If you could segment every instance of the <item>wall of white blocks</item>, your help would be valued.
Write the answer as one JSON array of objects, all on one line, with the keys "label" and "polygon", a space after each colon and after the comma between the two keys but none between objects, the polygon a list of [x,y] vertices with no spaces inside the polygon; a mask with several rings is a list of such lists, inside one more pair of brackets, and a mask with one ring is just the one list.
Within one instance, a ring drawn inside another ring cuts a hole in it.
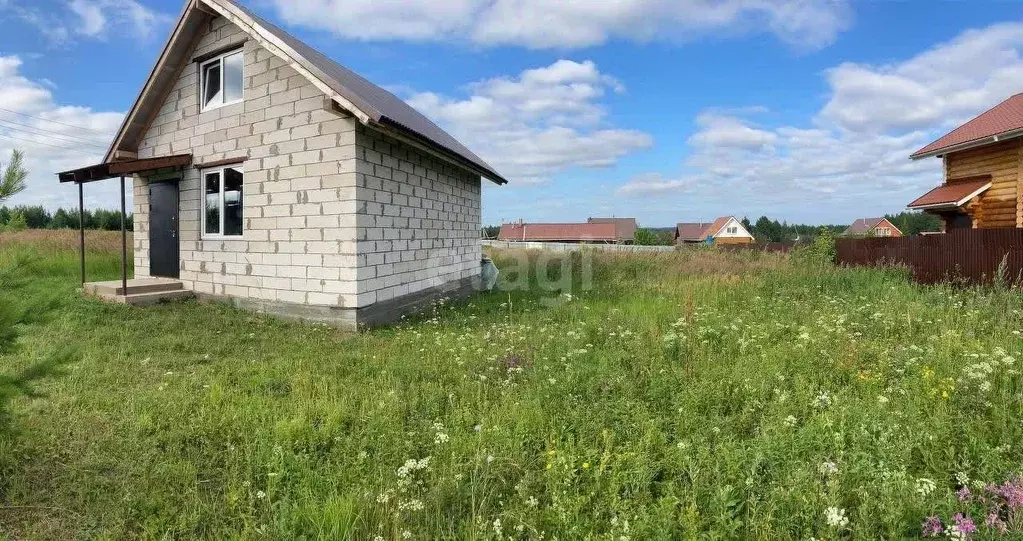
[{"label": "wall of white blocks", "polygon": [[454,281],[479,275],[481,252],[480,236],[481,178],[463,169],[449,165],[411,146],[374,130],[359,125],[356,130],[358,212],[357,216],[358,288],[360,306],[391,299]]},{"label": "wall of white blocks", "polygon": [[[202,236],[200,170],[189,167],[180,174],[180,277],[186,288],[213,295],[318,306],[356,308],[479,274],[480,177],[435,159],[425,153],[365,127],[325,106],[325,95],[299,73],[223,18],[216,18],[199,41],[194,56],[244,42],[244,102],[200,113],[198,65],[186,65],[139,147],[139,158],[192,153],[194,164],[244,156],[244,234],[239,238],[209,239]],[[149,272],[149,178],[134,179],[135,247],[135,277],[147,277]]]}]

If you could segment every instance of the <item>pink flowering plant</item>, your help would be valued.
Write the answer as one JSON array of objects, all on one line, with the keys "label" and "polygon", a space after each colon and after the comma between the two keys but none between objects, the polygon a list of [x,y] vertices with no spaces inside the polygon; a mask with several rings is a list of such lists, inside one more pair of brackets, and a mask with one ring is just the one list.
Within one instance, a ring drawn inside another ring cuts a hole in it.
[{"label": "pink flowering plant", "polygon": [[938,515],[931,515],[924,519],[921,525],[921,535],[926,538],[944,536],[961,539],[988,538],[1008,538],[1017,539],[1023,534],[1023,480],[1017,476],[1001,484],[987,484],[975,491],[964,485],[955,492],[959,510],[950,517],[944,520]]}]

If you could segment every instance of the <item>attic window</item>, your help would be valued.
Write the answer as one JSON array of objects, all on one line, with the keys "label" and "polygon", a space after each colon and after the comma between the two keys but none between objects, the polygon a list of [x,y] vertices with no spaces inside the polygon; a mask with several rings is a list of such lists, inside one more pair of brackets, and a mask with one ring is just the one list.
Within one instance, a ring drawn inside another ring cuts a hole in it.
[{"label": "attic window", "polygon": [[243,76],[244,54],[240,49],[216,57],[200,64],[201,89],[200,96],[203,111],[235,103],[241,102],[243,98]]}]

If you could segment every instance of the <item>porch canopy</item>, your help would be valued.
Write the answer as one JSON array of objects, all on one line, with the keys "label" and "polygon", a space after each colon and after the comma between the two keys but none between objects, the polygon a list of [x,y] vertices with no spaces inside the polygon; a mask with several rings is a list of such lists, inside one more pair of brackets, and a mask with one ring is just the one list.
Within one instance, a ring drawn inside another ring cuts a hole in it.
[{"label": "porch canopy", "polygon": [[122,290],[127,296],[127,256],[125,182],[125,175],[154,171],[162,169],[183,167],[192,164],[192,154],[182,154],[169,156],[104,163],[58,173],[60,183],[74,182],[78,185],[79,197],[80,255],[81,281],[84,287],[86,282],[85,251],[84,196],[83,185],[86,183],[120,177],[121,226],[122,246]]},{"label": "porch canopy", "polygon": [[992,184],[991,177],[987,174],[986,176],[960,180],[950,179],[948,183],[931,190],[908,205],[908,209],[939,211],[950,211],[959,209],[990,188]]}]

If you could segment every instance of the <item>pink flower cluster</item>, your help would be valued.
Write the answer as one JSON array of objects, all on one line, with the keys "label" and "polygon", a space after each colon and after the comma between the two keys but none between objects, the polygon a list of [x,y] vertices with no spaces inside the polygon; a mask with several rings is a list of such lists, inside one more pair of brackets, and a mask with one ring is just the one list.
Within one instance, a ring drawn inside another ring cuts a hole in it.
[{"label": "pink flower cluster", "polygon": [[[965,485],[956,492],[958,501],[974,509],[979,508],[984,511],[981,516],[986,516],[983,524],[992,534],[1001,535],[1023,531],[1023,514],[1019,513],[1023,505],[1023,479],[1017,477],[1000,485],[988,484],[981,493],[974,494]],[[923,537],[939,537],[942,533],[957,534],[960,538],[969,539],[980,530],[968,512],[956,513],[950,521],[943,522],[939,516],[929,516],[921,523],[921,533]]]}]

